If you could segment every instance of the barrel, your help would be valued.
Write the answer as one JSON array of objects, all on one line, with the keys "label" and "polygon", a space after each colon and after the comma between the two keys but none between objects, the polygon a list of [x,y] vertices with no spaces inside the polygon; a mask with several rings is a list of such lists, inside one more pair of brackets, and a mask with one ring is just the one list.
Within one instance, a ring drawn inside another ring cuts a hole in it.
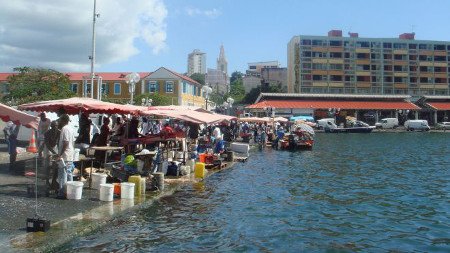
[{"label": "barrel", "polygon": [[229,162],[233,162],[234,160],[234,152],[232,151],[227,151],[227,161]]},{"label": "barrel", "polygon": [[202,163],[200,162],[195,164],[195,169],[194,174],[195,172],[195,178],[204,178],[206,174],[205,163]]},{"label": "barrel", "polygon": [[139,175],[132,175],[134,176],[129,176],[128,181],[130,183],[134,183],[135,187],[134,188],[134,196],[140,196],[141,194],[141,176]]},{"label": "barrel", "polygon": [[157,172],[152,174],[153,176],[153,185],[156,190],[160,190],[160,191],[164,190],[164,173],[160,172]]}]

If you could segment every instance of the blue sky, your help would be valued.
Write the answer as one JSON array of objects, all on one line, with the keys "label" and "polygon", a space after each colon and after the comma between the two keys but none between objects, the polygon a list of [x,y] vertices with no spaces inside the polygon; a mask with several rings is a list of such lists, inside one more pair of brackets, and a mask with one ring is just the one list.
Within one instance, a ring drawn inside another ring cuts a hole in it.
[{"label": "blue sky", "polygon": [[[207,54],[207,67],[215,69],[221,43],[223,44],[229,64],[228,69],[230,73],[236,70],[245,72],[248,62],[278,60],[282,66],[286,67],[287,51],[287,43],[294,35],[326,35],[330,29],[342,29],[345,37],[349,31],[360,33],[360,37],[374,37],[393,38],[402,33],[414,31],[417,39],[450,41],[450,1],[438,0],[407,1],[403,0],[327,0],[317,1],[287,0],[283,1],[249,0],[245,1],[227,0],[137,0],[130,1],[113,0],[97,0],[98,11],[101,15],[97,23],[100,31],[97,35],[98,40],[97,53],[97,71],[153,71],[162,66],[182,73],[186,71],[187,54],[198,48]],[[50,12],[43,12],[42,16],[29,22],[29,29],[34,32],[39,26],[48,41],[50,30],[57,36],[67,30],[67,26],[75,31],[77,23],[82,34],[77,42],[70,43],[72,37],[68,36],[61,46],[52,45],[50,53],[37,54],[36,64],[71,70],[89,70],[90,36],[92,8],[92,1],[83,1],[69,6],[72,1],[46,0],[38,3],[41,8],[49,2],[60,5],[62,11],[53,13],[64,13],[66,18],[71,16],[64,12],[69,10],[78,13],[77,20],[57,23],[51,20],[40,26],[35,23],[48,18]],[[7,55],[15,50],[6,51],[2,44],[7,44],[9,30],[15,35],[24,30],[22,24],[19,28],[15,20],[24,20],[23,8],[16,8],[12,5],[28,6],[30,2],[23,0],[5,2],[3,13],[0,9],[0,55]],[[14,66],[30,63],[30,59],[13,55]],[[39,46],[49,46],[31,39],[29,45],[31,51],[37,51]],[[0,57],[0,70],[8,69],[11,60]],[[154,25],[155,32],[146,36],[138,33],[144,29],[151,30]],[[137,27],[135,23],[149,19],[153,22]],[[158,39],[152,40],[153,33],[160,35]],[[127,40],[127,29],[130,29],[131,38]],[[18,19],[8,18],[16,12]],[[69,58],[67,52],[75,52]],[[53,59],[44,59],[50,55]],[[59,58],[54,55],[65,55]],[[24,38],[30,38],[28,33]]]}]

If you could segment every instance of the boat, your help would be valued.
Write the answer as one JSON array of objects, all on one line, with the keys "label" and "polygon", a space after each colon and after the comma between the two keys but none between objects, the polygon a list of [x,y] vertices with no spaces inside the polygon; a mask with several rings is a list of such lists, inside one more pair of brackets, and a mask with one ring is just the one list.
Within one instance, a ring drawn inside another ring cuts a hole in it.
[{"label": "boat", "polygon": [[375,127],[376,126],[370,126],[362,121],[358,121],[356,120],[349,124],[351,126],[344,128],[338,127],[335,123],[331,122],[327,122],[327,124],[323,130],[327,133],[371,133]]},{"label": "boat", "polygon": [[312,127],[306,124],[302,123],[293,125],[292,132],[284,134],[283,138],[279,138],[277,148],[284,150],[312,150],[314,143],[314,131]]}]

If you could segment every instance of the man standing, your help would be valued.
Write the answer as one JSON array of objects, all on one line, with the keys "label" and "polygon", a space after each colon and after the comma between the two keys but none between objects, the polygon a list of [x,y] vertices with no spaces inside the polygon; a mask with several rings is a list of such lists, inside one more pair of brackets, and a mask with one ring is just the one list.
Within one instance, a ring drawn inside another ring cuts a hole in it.
[{"label": "man standing", "polygon": [[49,131],[51,120],[47,118],[45,113],[43,111],[40,115],[40,121],[38,127],[37,135],[38,145],[38,151],[39,157],[42,157],[42,153],[45,147],[45,132]]},{"label": "man standing", "polygon": [[15,169],[15,165],[17,156],[17,138],[19,130],[21,125],[17,125],[10,121],[10,122],[7,123],[7,125],[4,130],[5,134],[5,139],[7,135],[8,149],[8,150],[10,157],[10,161],[9,170],[11,171]]},{"label": "man standing", "polygon": [[64,188],[67,181],[73,181],[73,171],[74,167],[73,163],[74,149],[74,136],[73,131],[68,124],[70,120],[68,114],[62,114],[59,120],[59,125],[61,129],[61,132],[58,146],[59,150],[58,154],[60,154],[58,158],[63,160],[64,163],[61,163],[61,166],[58,166],[58,177],[59,185],[58,198],[64,199],[65,195]]},{"label": "man standing", "polygon": [[[44,168],[45,168],[47,184],[49,185],[50,176],[51,168],[50,164],[51,160],[51,156],[58,155],[57,145],[59,141],[60,135],[60,131],[58,128],[58,122],[56,121],[52,121],[50,127],[50,128],[45,134],[45,139],[44,160]],[[52,185],[55,180],[55,176],[53,176],[53,180]],[[54,175],[56,175],[55,170],[53,174]]]}]

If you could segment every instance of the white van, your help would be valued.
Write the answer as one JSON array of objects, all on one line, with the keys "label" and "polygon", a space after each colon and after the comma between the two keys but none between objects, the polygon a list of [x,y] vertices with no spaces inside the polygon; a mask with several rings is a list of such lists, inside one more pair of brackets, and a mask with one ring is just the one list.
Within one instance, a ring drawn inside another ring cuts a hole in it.
[{"label": "white van", "polygon": [[382,118],[381,121],[375,124],[376,128],[391,129],[397,128],[399,125],[398,119],[396,118]]},{"label": "white van", "polygon": [[334,124],[335,124],[335,119],[333,118],[324,118],[319,120],[318,119],[316,127],[319,129],[324,129],[328,124],[328,122],[330,122]]},{"label": "white van", "polygon": [[407,131],[429,131],[430,129],[427,120],[407,120],[404,125]]}]

